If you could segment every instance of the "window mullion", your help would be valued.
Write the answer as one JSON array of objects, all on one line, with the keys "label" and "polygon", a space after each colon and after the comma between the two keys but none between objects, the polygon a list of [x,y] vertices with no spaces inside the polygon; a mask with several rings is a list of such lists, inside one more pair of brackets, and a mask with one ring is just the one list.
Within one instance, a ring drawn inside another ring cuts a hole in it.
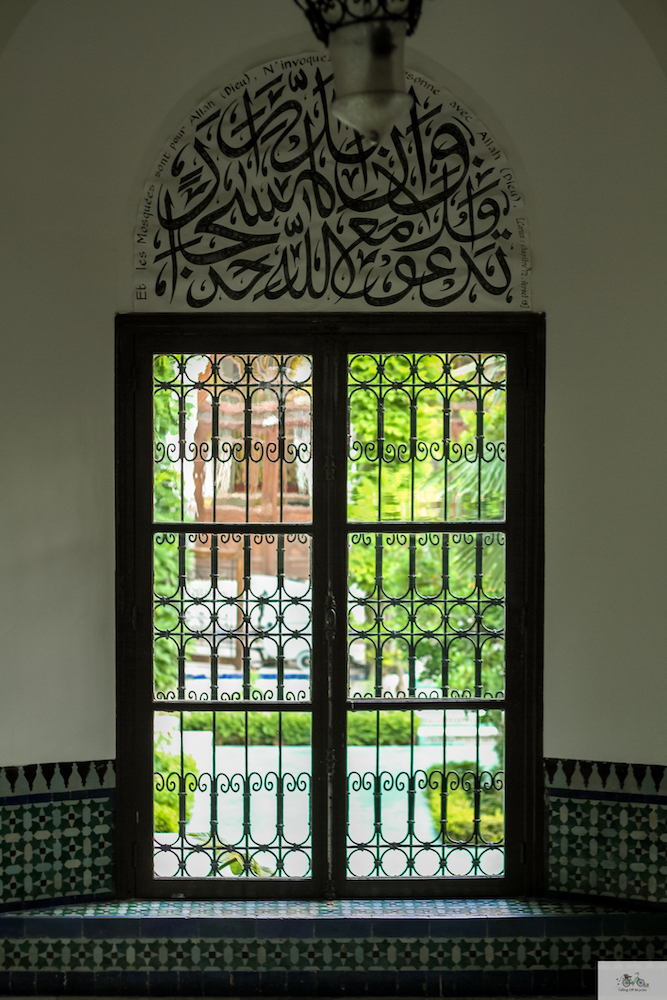
[{"label": "window mullion", "polygon": [[330,615],[328,635],[328,685],[329,707],[327,715],[327,778],[329,786],[328,807],[329,855],[330,875],[326,889],[328,896],[344,895],[346,864],[346,713],[347,679],[346,630],[347,612],[347,522],[346,518],[347,488],[346,479],[347,457],[347,359],[346,346],[341,338],[329,337],[325,346],[326,380],[324,398],[326,407],[327,437],[326,447],[327,543],[327,586],[330,600],[334,601],[335,621]]}]

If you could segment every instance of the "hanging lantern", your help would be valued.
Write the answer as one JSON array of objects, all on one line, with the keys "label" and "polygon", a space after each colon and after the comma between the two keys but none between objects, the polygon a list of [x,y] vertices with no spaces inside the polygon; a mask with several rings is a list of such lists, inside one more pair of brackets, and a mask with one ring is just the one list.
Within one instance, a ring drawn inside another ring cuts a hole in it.
[{"label": "hanging lantern", "polygon": [[339,120],[355,129],[376,144],[395,121],[412,107],[413,99],[405,90],[404,47],[405,38],[413,33],[420,15],[422,0],[294,0],[306,14],[317,38],[328,46],[334,73],[335,98],[331,109]]}]

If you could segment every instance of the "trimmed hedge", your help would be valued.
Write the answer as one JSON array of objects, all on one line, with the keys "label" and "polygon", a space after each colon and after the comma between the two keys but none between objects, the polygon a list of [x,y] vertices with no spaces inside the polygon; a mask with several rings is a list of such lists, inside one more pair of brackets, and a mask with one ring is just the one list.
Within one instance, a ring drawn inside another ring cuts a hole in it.
[{"label": "trimmed hedge", "polygon": [[[406,711],[380,712],[379,745],[408,745],[411,740],[411,712]],[[247,712],[247,736],[249,745],[278,745],[279,729],[279,712]],[[244,745],[246,738],[246,712],[218,712],[216,716],[215,745]],[[376,746],[377,726],[377,712],[356,712],[348,714],[347,737],[348,745]],[[311,719],[309,713],[291,712],[282,712],[282,745],[311,745]],[[183,730],[196,731],[211,731],[212,717],[209,713],[184,713]],[[420,719],[414,717],[414,738],[416,742]]]},{"label": "trimmed hedge", "polygon": [[[446,803],[448,841],[464,841],[472,840],[474,829],[474,793],[472,789],[468,791],[461,787],[451,788],[454,778],[454,771],[460,778],[471,780],[476,771],[476,763],[469,761],[452,763],[447,773],[449,786]],[[489,791],[482,791],[480,811],[480,834],[485,842],[498,842],[504,838],[504,794],[502,789],[493,789]],[[441,810],[442,765],[435,764],[427,769],[428,783],[424,791],[436,830],[440,830]],[[499,769],[495,768],[489,772],[494,776]]]},{"label": "trimmed hedge", "polygon": [[[179,784],[181,773],[181,763],[180,756],[168,752],[165,748],[165,736],[158,736],[154,750],[154,770],[162,775],[162,778],[154,777],[155,784],[164,784],[161,790],[154,790],[154,828],[156,832],[173,833],[179,832],[179,792],[176,788],[172,790],[167,787],[170,776],[173,783]],[[186,785],[185,786],[185,819],[188,823],[192,813],[194,802],[194,792],[189,786],[193,781],[186,776],[190,774],[197,778],[199,774],[194,758],[186,753],[183,760]]]}]

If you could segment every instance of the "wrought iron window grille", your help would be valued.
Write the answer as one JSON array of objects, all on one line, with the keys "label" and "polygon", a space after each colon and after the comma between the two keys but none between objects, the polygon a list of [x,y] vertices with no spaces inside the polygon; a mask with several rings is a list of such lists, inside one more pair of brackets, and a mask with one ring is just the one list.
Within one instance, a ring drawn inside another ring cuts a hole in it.
[{"label": "wrought iron window grille", "polygon": [[258,317],[235,316],[184,323],[180,316],[117,317],[118,584],[118,883],[122,895],[251,897],[478,896],[539,891],[541,880],[541,662],[543,322],[541,316],[410,317],[410,335],[400,332],[401,318],[344,316],[319,322],[301,314],[274,321],[270,333]]}]

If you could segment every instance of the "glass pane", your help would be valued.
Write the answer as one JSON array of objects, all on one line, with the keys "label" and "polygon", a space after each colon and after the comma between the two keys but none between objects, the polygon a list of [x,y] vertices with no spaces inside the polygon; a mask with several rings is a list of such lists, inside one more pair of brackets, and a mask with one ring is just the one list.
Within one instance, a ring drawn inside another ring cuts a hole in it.
[{"label": "glass pane", "polygon": [[157,533],[154,540],[154,683],[157,698],[291,700],[310,699],[311,628],[311,537],[301,534],[259,535],[228,533],[215,534],[185,533]]},{"label": "glass pane", "polygon": [[500,355],[397,354],[393,355],[350,355],[348,359],[349,448],[348,461],[348,516],[350,521],[421,521],[502,520],[505,515],[505,357]]},{"label": "glass pane", "polygon": [[476,697],[499,698],[504,696],[505,535],[500,533],[384,533],[354,532],[349,539],[348,647],[349,693],[351,697]]},{"label": "glass pane", "polygon": [[154,728],[154,872],[157,877],[205,877],[240,878],[309,877],[312,858],[310,804],[311,770],[311,714],[298,712],[186,712],[182,713],[156,713]]},{"label": "glass pane", "polygon": [[429,710],[418,711],[348,712],[347,745],[348,816],[347,856],[349,877],[502,876],[504,869],[504,713],[498,709],[489,711]]},{"label": "glass pane", "polygon": [[312,518],[311,404],[312,400],[312,358],[301,355],[210,355],[161,355],[154,357],[154,516],[156,521],[217,522],[309,522]]}]

